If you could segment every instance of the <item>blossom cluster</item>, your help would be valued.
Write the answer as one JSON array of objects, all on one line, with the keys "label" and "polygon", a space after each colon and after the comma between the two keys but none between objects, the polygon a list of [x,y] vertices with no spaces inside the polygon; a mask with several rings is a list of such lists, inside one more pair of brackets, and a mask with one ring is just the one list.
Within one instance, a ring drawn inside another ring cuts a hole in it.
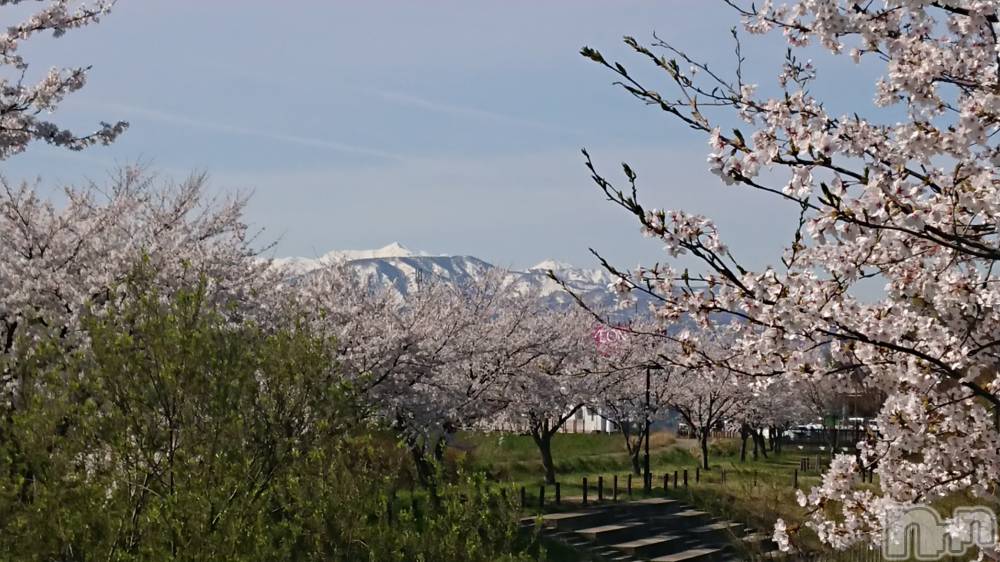
[{"label": "blossom cluster", "polygon": [[[49,32],[55,37],[63,36],[67,31],[99,22],[101,17],[109,12],[114,1],[103,1],[92,4],[78,3],[67,0],[50,0],[45,7],[29,16],[25,21],[8,27],[5,32],[0,33],[0,130],[0,161],[22,152],[32,141],[40,141],[77,151],[95,144],[110,144],[129,126],[126,122],[100,123],[99,129],[84,135],[78,135],[43,117],[54,112],[66,96],[83,88],[86,82],[87,68],[52,68],[33,82],[29,81],[29,62],[18,52],[25,41],[36,35]],[[12,0],[1,3],[7,5],[22,3],[26,0]]]},{"label": "blossom cluster", "polygon": [[[769,0],[758,4],[731,2],[750,34],[782,32],[791,47],[776,85],[782,95],[765,97],[739,73],[730,81],[659,38],[650,48],[630,38],[625,42],[668,72],[676,97],[642,84],[622,65],[609,63],[593,48],[582,53],[619,75],[628,92],[707,136],[709,168],[727,185],[754,190],[796,210],[800,218],[792,240],[775,259],[776,266],[754,270],[731,253],[713,222],[678,211],[647,210],[636,201],[634,172],[625,167],[632,190],[618,189],[587,160],[601,191],[637,218],[643,234],[661,239],[669,256],[692,255],[703,267],[682,273],[660,266],[622,274],[616,285],[620,292],[653,291],[654,313],[668,323],[691,317],[710,329],[693,332],[686,344],[689,354],[745,379],[748,386],[837,382],[848,376],[863,390],[885,396],[877,420],[879,432],[857,444],[858,454],[837,458],[822,482],[802,499],[811,512],[810,524],[825,542],[840,548],[881,540],[880,516],[889,502],[916,503],[955,493],[988,494],[999,477],[1000,405],[1000,287],[993,267],[1000,254],[1000,148],[994,138],[999,128],[998,2],[994,0],[889,0],[865,3],[834,0],[802,0],[780,5]],[[796,55],[811,44],[866,65],[882,65],[884,72],[873,88],[872,114],[831,115],[812,85],[821,69]],[[857,474],[878,467],[880,494],[856,489]],[[724,354],[713,351],[712,334],[721,329],[735,338]],[[876,298],[859,298],[859,286],[872,279],[883,285]],[[779,521],[775,538],[785,546],[792,531]],[[686,71],[656,49],[678,57],[698,72]],[[746,124],[751,132],[727,129],[733,118]]]}]

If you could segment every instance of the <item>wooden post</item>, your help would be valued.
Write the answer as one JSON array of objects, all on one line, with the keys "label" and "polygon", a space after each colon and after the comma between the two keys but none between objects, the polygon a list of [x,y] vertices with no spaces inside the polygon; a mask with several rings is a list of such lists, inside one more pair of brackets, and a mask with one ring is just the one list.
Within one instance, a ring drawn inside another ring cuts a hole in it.
[{"label": "wooden post", "polygon": [[685,488],[688,487],[688,470],[684,468],[683,473],[683,484]]},{"label": "wooden post", "polygon": [[587,506],[588,494],[588,484],[587,477],[583,477],[582,482],[582,504]]},{"label": "wooden post", "polygon": [[618,498],[618,475],[616,474],[614,475],[613,476],[613,501],[617,502]]},{"label": "wooden post", "polygon": [[700,466],[698,467],[696,467],[696,477],[695,479],[696,483],[700,483]]},{"label": "wooden post", "polygon": [[627,494],[630,499],[632,495],[632,478],[633,476],[630,472],[627,477]]},{"label": "wooden post", "polygon": [[559,482],[555,482],[555,503],[557,506],[561,504],[561,486]]},{"label": "wooden post", "polygon": [[667,492],[668,489],[669,477],[668,473],[664,473],[663,478],[663,492]]},{"label": "wooden post", "polygon": [[520,498],[521,506],[522,508],[526,507],[526,488],[523,486],[521,486],[520,491]]},{"label": "wooden post", "polygon": [[794,489],[798,489],[798,470],[794,470],[793,483],[793,487]]},{"label": "wooden post", "polygon": [[539,489],[539,509],[544,509],[545,497],[545,486],[546,485],[542,484]]},{"label": "wooden post", "polygon": [[678,471],[675,470],[673,474],[673,485],[676,490],[678,487]]},{"label": "wooden post", "polygon": [[598,476],[598,502],[602,502],[604,498],[604,480],[603,476]]}]

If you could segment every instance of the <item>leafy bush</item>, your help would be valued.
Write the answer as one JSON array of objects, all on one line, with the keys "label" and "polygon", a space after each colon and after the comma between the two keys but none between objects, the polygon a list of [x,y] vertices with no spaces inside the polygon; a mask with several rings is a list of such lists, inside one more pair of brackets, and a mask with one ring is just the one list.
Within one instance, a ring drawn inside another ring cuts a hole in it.
[{"label": "leafy bush", "polygon": [[166,297],[147,287],[130,287],[128,294],[140,297],[85,318],[89,346],[66,350],[61,333],[24,343],[22,355],[4,366],[5,389],[0,412],[0,558],[24,560],[322,560],[327,561],[506,560],[516,538],[517,511],[503,496],[474,479],[442,487],[420,512],[390,501],[404,455],[386,454],[385,441],[374,438],[356,416],[352,389],[339,378],[330,342],[295,323],[279,330],[267,330],[210,307],[204,285]]}]

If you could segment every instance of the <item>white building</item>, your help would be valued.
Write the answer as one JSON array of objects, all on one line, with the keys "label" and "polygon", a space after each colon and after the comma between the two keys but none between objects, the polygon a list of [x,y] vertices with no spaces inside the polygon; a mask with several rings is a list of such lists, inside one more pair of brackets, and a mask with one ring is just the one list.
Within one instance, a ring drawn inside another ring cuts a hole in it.
[{"label": "white building", "polygon": [[579,409],[561,428],[559,432],[568,433],[615,433],[617,429],[611,422],[600,415],[598,410],[590,408],[585,406]]},{"label": "white building", "polygon": [[[585,406],[577,410],[562,426],[558,432],[563,433],[615,433],[617,429],[614,424],[601,416],[598,410]],[[525,419],[512,417],[505,415],[496,419],[480,422],[475,426],[480,430],[516,433],[523,433],[529,431]]]}]

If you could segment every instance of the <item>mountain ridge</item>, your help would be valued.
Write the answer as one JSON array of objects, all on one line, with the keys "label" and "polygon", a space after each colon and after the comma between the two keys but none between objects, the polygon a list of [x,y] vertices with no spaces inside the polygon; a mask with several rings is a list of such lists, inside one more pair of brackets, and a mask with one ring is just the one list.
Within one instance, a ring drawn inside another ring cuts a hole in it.
[{"label": "mountain ridge", "polygon": [[[464,255],[433,255],[426,252],[411,250],[396,241],[381,248],[370,250],[333,250],[317,258],[293,257],[274,258],[270,264],[290,277],[304,276],[324,267],[341,264],[354,271],[369,284],[391,286],[404,295],[417,289],[418,281],[428,275],[453,283],[469,283],[482,279],[488,272],[499,267],[474,256]],[[525,270],[503,268],[510,277],[510,281],[519,292],[538,294],[552,306],[565,306],[573,303],[573,298],[557,283],[549,278],[547,273],[550,269],[577,294],[594,305],[613,306],[616,299],[607,287],[614,278],[605,270],[581,268],[555,260],[545,260]]]}]

